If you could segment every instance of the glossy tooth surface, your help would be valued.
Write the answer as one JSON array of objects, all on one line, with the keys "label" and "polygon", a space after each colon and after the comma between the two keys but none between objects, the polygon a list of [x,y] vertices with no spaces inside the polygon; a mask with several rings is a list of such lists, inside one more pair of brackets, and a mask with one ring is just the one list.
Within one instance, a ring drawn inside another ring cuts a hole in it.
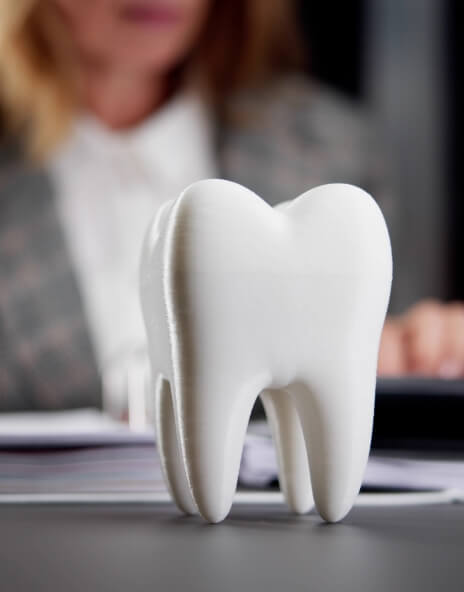
[{"label": "glossy tooth surface", "polygon": [[378,347],[389,296],[391,280],[391,252],[387,229],[377,205],[363,190],[347,185],[325,185],[273,209],[247,189],[230,182],[209,179],[190,186],[178,199],[165,206],[149,229],[143,251],[141,270],[142,306],[147,330],[153,376],[158,377],[157,398],[159,442],[165,475],[177,505],[189,514],[197,509],[209,522],[220,522],[229,512],[236,485],[245,433],[252,405],[260,392],[277,442],[281,484],[290,507],[301,514],[312,506],[311,480],[316,507],[326,521],[339,521],[349,510],[360,487],[370,444]]}]

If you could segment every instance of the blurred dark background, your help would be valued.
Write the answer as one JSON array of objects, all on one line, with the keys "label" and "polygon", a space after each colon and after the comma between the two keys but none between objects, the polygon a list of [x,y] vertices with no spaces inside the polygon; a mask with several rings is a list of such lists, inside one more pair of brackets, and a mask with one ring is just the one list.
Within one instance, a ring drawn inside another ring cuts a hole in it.
[{"label": "blurred dark background", "polygon": [[304,35],[307,44],[308,62],[308,71],[319,79],[335,87],[339,90],[355,98],[362,98],[364,91],[363,58],[366,41],[367,7],[368,0],[353,0],[349,3],[331,2],[309,2],[302,0],[300,4],[300,12]]},{"label": "blurred dark background", "polygon": [[463,154],[462,137],[462,51],[459,44],[462,4],[455,0],[403,0],[399,3],[388,0],[352,0],[346,3],[300,1],[300,13],[308,54],[308,72],[351,98],[366,103],[379,119],[393,162],[397,195],[406,205],[402,214],[406,224],[414,227],[416,247],[402,245],[402,255],[410,258],[411,286],[417,280],[413,277],[415,265],[423,266],[426,273],[419,273],[417,277],[428,277],[427,282],[410,289],[411,293],[402,295],[403,301],[412,302],[421,296],[464,300],[464,275],[462,271],[464,256],[464,205],[461,199],[460,159]]},{"label": "blurred dark background", "polygon": [[464,130],[462,113],[463,95],[463,51],[458,42],[462,33],[463,13],[463,4],[457,0],[448,1],[447,44],[448,68],[447,72],[448,80],[448,118],[447,123],[449,162],[448,172],[450,181],[450,211],[452,220],[451,253],[452,268],[454,272],[454,280],[450,287],[452,297],[464,298],[464,274],[462,273],[464,257],[464,235],[463,231],[464,217],[464,204],[462,200],[463,182],[459,175],[460,169],[460,163],[464,154],[463,137]]}]

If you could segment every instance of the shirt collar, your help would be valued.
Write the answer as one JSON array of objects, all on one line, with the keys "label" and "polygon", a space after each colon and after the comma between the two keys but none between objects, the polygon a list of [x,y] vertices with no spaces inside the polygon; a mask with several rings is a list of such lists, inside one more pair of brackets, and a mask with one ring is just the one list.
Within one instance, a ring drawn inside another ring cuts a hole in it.
[{"label": "shirt collar", "polygon": [[213,144],[213,127],[211,118],[204,104],[198,96],[193,94],[184,94],[176,97],[141,125],[128,132],[126,138],[129,146],[144,165],[151,166],[155,163],[167,178],[173,179],[177,176],[179,168],[179,161],[176,155],[183,154],[183,167],[185,172],[190,171],[194,172],[203,170],[206,164],[205,159],[212,160]]},{"label": "shirt collar", "polygon": [[[180,161],[187,176],[190,170],[194,173],[215,168],[213,152],[214,128],[212,119],[204,103],[198,95],[190,92],[177,95],[139,125],[126,131],[111,130],[90,114],[81,115],[75,122],[73,137],[97,154],[104,154],[106,159],[111,154],[122,156],[126,153],[137,160],[147,173],[162,177],[168,181],[174,180],[178,176]],[[182,156],[182,160],[175,155]]]}]

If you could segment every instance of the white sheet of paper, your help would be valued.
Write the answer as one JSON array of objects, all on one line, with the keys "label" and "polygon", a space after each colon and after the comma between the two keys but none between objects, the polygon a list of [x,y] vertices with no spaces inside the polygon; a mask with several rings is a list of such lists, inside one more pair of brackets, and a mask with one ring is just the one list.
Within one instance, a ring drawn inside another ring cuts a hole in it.
[{"label": "white sheet of paper", "polygon": [[91,446],[133,443],[149,443],[154,441],[154,433],[148,429],[143,432],[132,432],[127,425],[117,421],[105,414],[95,409],[80,409],[76,410],[39,412],[4,413],[0,414],[0,448],[8,446],[29,447],[46,447]]}]

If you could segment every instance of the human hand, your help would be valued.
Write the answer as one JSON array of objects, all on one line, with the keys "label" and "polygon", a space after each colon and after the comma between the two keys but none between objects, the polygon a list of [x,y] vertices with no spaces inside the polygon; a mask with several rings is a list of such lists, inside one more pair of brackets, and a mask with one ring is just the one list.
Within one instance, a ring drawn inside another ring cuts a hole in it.
[{"label": "human hand", "polygon": [[379,375],[395,375],[416,374],[446,378],[455,378],[464,377],[464,303],[452,303],[446,304],[435,301],[429,300],[420,302],[407,311],[403,316],[387,319],[382,336],[379,357],[379,364],[378,369]]}]

